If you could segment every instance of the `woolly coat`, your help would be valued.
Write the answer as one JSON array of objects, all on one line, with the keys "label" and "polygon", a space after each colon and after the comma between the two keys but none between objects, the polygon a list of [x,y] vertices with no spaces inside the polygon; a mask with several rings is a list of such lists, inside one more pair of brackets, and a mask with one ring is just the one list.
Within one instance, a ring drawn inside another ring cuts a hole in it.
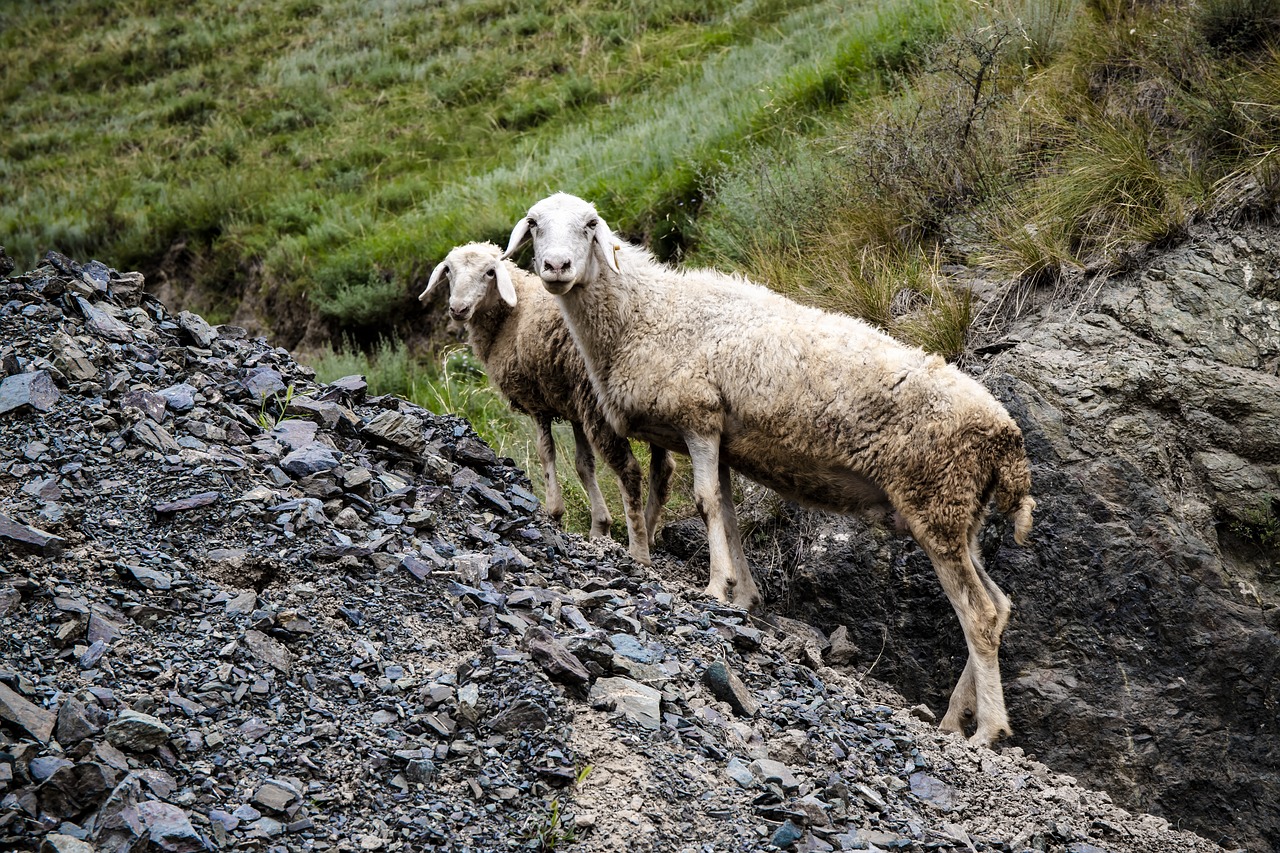
[{"label": "woolly coat", "polygon": [[751,282],[711,270],[677,270],[657,262],[647,250],[628,245],[616,248],[617,273],[601,263],[559,299],[606,415],[616,430],[683,452],[679,431],[719,432],[721,457],[742,474],[802,504],[843,513],[929,507],[967,525],[991,496],[1004,513],[1019,511],[1019,539],[1029,525],[1030,475],[1018,426],[983,386],[938,357],[900,343],[860,320],[803,306]]}]

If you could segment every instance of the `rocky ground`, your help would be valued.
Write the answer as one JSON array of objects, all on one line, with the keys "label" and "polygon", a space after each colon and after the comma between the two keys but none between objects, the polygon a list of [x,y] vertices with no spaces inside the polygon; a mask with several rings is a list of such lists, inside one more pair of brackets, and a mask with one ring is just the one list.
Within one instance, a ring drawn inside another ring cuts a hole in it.
[{"label": "rocky ground", "polygon": [[[1000,651],[1015,743],[1057,768],[1108,792],[1129,810],[1155,812],[1227,846],[1263,851],[1280,848],[1280,530],[1280,229],[1266,222],[1198,222],[1179,244],[1134,257],[1131,270],[1021,294],[1034,308],[978,352],[972,367],[1023,428],[1038,502],[1030,547],[1017,547],[996,518],[983,537],[987,568],[1014,600],[1014,613]],[[916,701],[942,708],[962,659],[962,638],[928,561],[915,545],[853,520],[784,510],[753,561],[761,568],[777,553],[786,589],[773,589],[773,600],[789,602],[790,614],[830,631],[843,626],[864,654],[856,661]]]},{"label": "rocky ground", "polygon": [[841,631],[831,636],[776,614],[748,615],[700,596],[702,565],[661,553],[653,569],[636,565],[620,547],[561,533],[539,511],[525,474],[493,454],[464,423],[392,398],[368,398],[358,376],[322,386],[286,352],[186,313],[175,316],[142,292],[142,277],[52,254],[41,268],[0,282],[0,848],[23,850],[494,850],[665,851],[798,850],[1205,851],[1222,849],[1157,817],[1129,813],[1012,747],[993,753],[937,732],[927,708],[907,710],[897,695],[846,666],[854,651]]}]

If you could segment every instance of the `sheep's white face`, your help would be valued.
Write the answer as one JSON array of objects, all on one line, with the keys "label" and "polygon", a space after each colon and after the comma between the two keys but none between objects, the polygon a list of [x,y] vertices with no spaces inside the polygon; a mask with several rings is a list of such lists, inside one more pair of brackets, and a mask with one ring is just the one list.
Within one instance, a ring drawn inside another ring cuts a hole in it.
[{"label": "sheep's white face", "polygon": [[607,265],[616,271],[617,263],[614,254],[618,248],[614,236],[593,205],[575,196],[558,192],[535,204],[513,230],[506,254],[511,255],[527,238],[532,238],[534,249],[534,270],[541,278],[547,290],[556,295],[568,293],[574,286],[594,277],[601,255]]},{"label": "sheep's white face", "polygon": [[429,295],[439,283],[447,279],[450,291],[449,312],[453,320],[465,323],[477,313],[494,305],[499,298],[513,307],[516,303],[516,294],[499,247],[488,243],[474,243],[454,248],[434,270],[427,287],[418,298],[425,303]]}]

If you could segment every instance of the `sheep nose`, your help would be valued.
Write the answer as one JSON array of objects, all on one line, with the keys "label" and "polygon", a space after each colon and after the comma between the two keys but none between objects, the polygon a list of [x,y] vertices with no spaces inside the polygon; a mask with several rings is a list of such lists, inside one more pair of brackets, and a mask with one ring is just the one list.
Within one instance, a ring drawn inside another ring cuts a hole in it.
[{"label": "sheep nose", "polygon": [[547,258],[543,262],[544,271],[550,273],[558,275],[562,275],[568,272],[571,266],[572,261],[568,259],[560,260],[561,259]]},{"label": "sheep nose", "polygon": [[466,319],[467,312],[465,308],[458,308],[450,307],[450,314],[454,320],[462,321]]}]

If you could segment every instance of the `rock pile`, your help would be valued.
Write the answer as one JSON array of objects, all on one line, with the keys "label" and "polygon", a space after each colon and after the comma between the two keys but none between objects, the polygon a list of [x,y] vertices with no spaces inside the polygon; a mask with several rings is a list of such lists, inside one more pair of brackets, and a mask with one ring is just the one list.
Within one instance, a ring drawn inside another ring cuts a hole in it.
[{"label": "rock pile", "polygon": [[[482,443],[466,423],[390,397],[370,398],[359,376],[324,385],[285,351],[185,312],[175,316],[143,292],[141,276],[52,254],[38,270],[0,280],[0,644],[0,848],[43,851],[352,850],[899,850],[1208,851],[1218,847],[1149,816],[1132,815],[1019,752],[974,749],[894,705],[895,695],[829,664],[848,659],[848,641],[781,617],[755,619],[645,572],[620,549],[561,533],[541,515],[525,475]],[[658,569],[676,577],[686,569],[668,555]]]}]

